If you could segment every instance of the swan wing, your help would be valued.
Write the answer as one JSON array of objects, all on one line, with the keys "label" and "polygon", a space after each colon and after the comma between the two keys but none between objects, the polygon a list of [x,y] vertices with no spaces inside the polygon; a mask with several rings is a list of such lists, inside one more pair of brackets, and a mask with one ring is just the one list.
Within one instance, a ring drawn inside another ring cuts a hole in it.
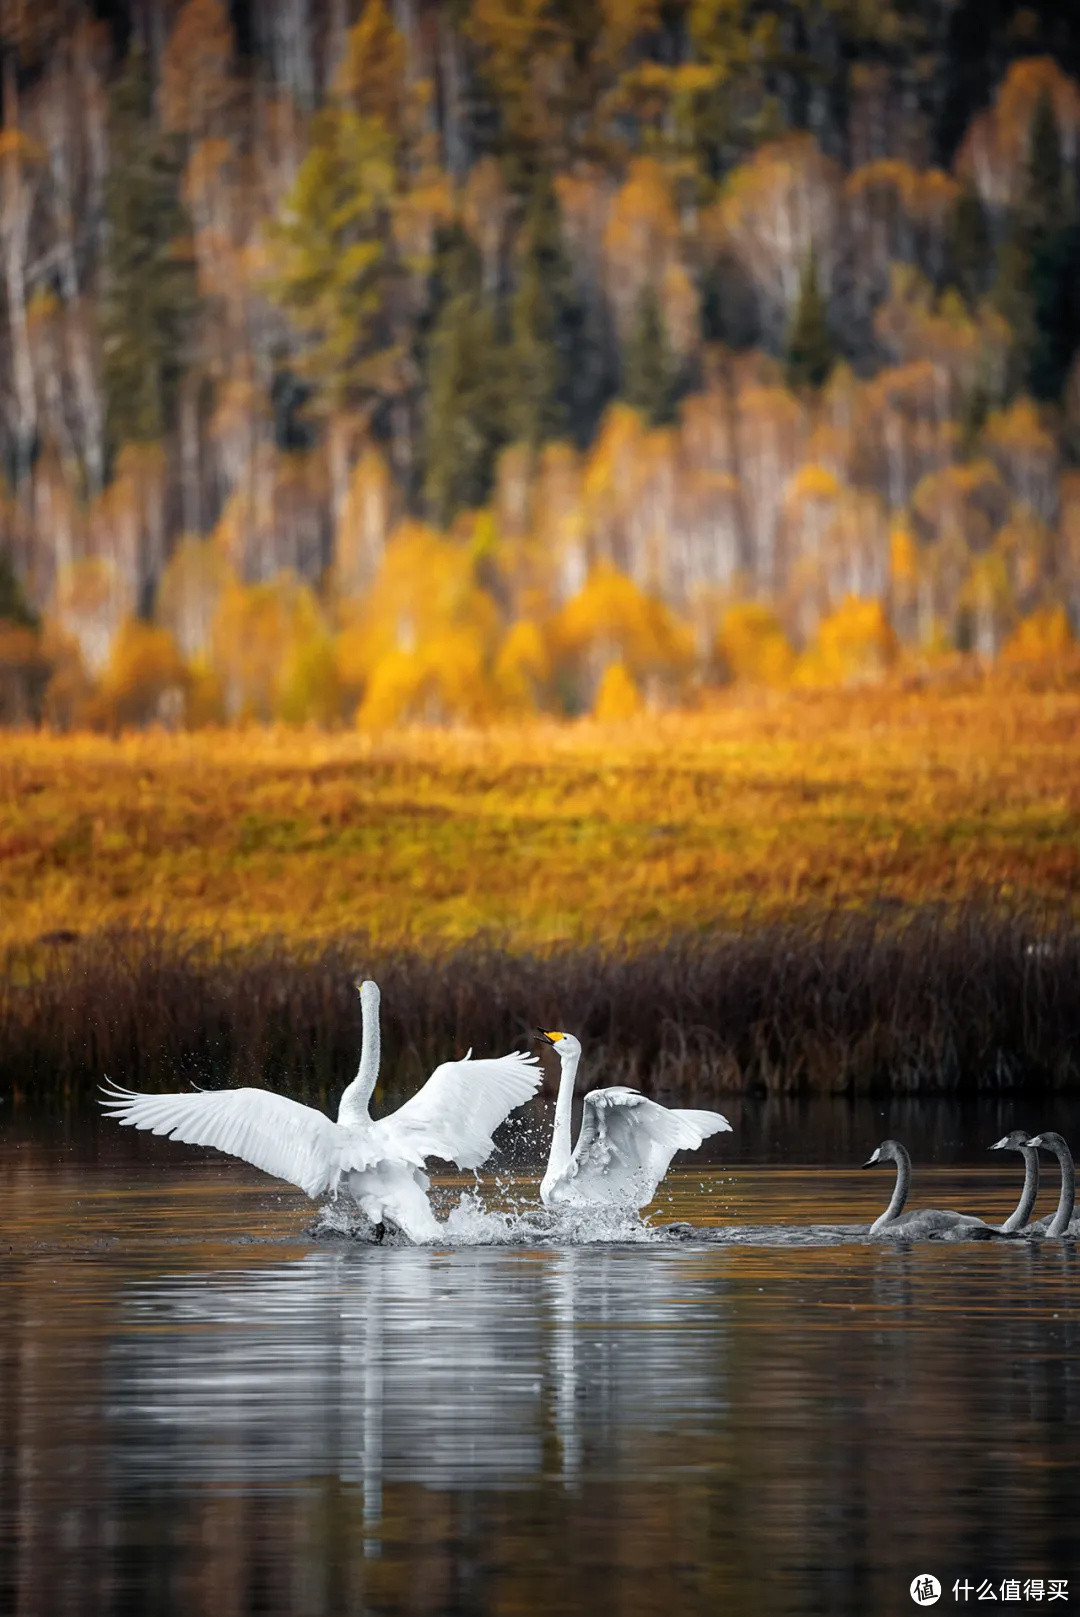
[{"label": "swan wing", "polygon": [[676,1151],[698,1148],[709,1135],[731,1129],[720,1113],[667,1108],[628,1088],[617,1086],[590,1092],[585,1096],[580,1134],[566,1175],[567,1187],[575,1198],[640,1209],[651,1200]]},{"label": "swan wing", "polygon": [[430,1156],[453,1162],[463,1168],[478,1168],[494,1150],[492,1134],[513,1109],[532,1098],[541,1084],[542,1070],[536,1057],[514,1052],[495,1058],[446,1062],[437,1067],[423,1087],[397,1110],[372,1124],[372,1136],[385,1153],[420,1165]]},{"label": "swan wing", "polygon": [[185,1093],[144,1094],[109,1084],[100,1104],[120,1123],[190,1144],[209,1146],[247,1162],[302,1189],[311,1198],[334,1189],[343,1170],[367,1167],[374,1155],[349,1131],[317,1110],[260,1087]]}]

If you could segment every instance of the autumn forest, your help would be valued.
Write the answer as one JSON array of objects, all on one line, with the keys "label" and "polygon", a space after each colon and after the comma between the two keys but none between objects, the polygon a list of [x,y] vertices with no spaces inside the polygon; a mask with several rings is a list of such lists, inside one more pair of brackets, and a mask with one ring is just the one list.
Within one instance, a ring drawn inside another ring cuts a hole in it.
[{"label": "autumn forest", "polygon": [[144,1],[130,6],[8,0],[3,10],[0,160],[0,718],[64,727],[264,721],[388,724],[589,712],[615,719],[734,680],[775,686],[835,684],[953,656],[1031,658],[1064,651],[1080,623],[1080,37],[1060,8],[911,0],[681,0],[455,0]]}]

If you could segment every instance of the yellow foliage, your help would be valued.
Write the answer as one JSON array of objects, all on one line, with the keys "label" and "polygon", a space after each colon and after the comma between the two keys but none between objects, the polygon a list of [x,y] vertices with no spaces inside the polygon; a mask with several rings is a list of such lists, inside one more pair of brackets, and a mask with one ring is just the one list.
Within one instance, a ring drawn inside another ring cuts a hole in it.
[{"label": "yellow foliage", "polygon": [[630,406],[618,401],[610,406],[605,413],[587,461],[583,489],[586,501],[592,505],[617,493],[626,496],[630,491],[638,473],[638,458],[646,429],[641,416]]},{"label": "yellow foliage", "polygon": [[494,602],[476,581],[473,553],[468,546],[451,542],[421,523],[406,522],[392,535],[370,592],[337,644],[339,672],[344,686],[360,692],[377,667],[394,653],[419,653],[425,658],[429,643],[449,632],[472,641],[482,657],[491,654],[498,631],[498,614]]},{"label": "yellow foliage", "polygon": [[157,721],[175,727],[183,721],[186,709],[187,669],[171,634],[166,630],[137,619],[128,619],[120,626],[100,686],[102,717],[110,726],[143,726]]},{"label": "yellow foliage", "polygon": [[43,719],[51,729],[63,732],[89,727],[98,718],[94,685],[75,637],[67,633],[57,621],[46,624],[41,646],[52,667],[52,672],[44,694]]},{"label": "yellow foliage", "polygon": [[767,606],[752,601],[733,605],[724,613],[716,640],[716,657],[734,680],[781,687],[790,679],[795,663],[795,655],[773,610]]},{"label": "yellow foliage", "polygon": [[334,643],[329,635],[317,629],[313,633],[295,639],[289,647],[283,660],[279,681],[276,705],[276,714],[287,723],[299,724],[312,722],[330,726],[342,717],[343,695]]},{"label": "yellow foliage", "polygon": [[467,630],[445,629],[414,650],[390,649],[373,668],[356,720],[362,729],[377,730],[408,723],[433,724],[459,722],[479,724],[493,716],[492,694],[481,648]]},{"label": "yellow foliage", "polygon": [[1040,97],[1049,96],[1066,151],[1073,148],[1080,125],[1080,89],[1051,58],[1028,56],[1014,62],[996,91],[993,106],[972,120],[956,159],[957,172],[974,180],[984,198],[997,204],[1019,201],[1028,171],[1031,126]]},{"label": "yellow foliage", "polygon": [[188,682],[185,721],[188,728],[194,729],[225,724],[226,715],[222,683],[216,671],[205,658],[200,656],[193,659],[188,665]]},{"label": "yellow foliage", "polygon": [[602,675],[593,705],[593,716],[601,722],[621,722],[636,716],[643,707],[642,696],[632,676],[623,662],[610,663]]},{"label": "yellow foliage", "polygon": [[229,75],[233,43],[228,11],[221,0],[187,0],[178,17],[162,57],[161,107],[166,128],[200,136],[218,127],[226,116],[232,96]]},{"label": "yellow foliage", "polygon": [[189,658],[206,653],[209,646],[213,622],[223,590],[236,581],[224,552],[213,540],[187,536],[180,540],[162,574],[157,592],[155,614],[160,624],[171,632],[182,651]]},{"label": "yellow foliage", "polygon": [[840,484],[835,474],[828,468],[815,463],[809,463],[802,466],[788,484],[788,497],[790,501],[831,500],[837,498],[840,493]]},{"label": "yellow foliage", "polygon": [[305,685],[309,696],[313,689],[311,677],[303,672],[307,649],[324,641],[326,631],[317,602],[310,588],[286,573],[268,582],[247,586],[233,583],[223,593],[212,631],[210,664],[221,682],[225,710],[229,719],[262,720],[287,716],[294,720],[325,715],[326,709],[326,684],[322,685],[311,712],[303,708]]},{"label": "yellow foliage", "polygon": [[638,680],[660,677],[678,678],[688,672],[694,660],[693,635],[663,603],[641,590],[634,582],[605,562],[594,568],[581,591],[566,604],[553,625],[556,643],[567,655],[601,668],[616,660],[624,662],[629,672]]},{"label": "yellow foliage", "polygon": [[424,717],[425,698],[429,692],[429,669],[425,660],[412,651],[389,650],[371,671],[363,701],[357,713],[357,722],[364,729],[377,730],[392,727],[409,719]]},{"label": "yellow foliage", "polygon": [[551,676],[551,669],[549,653],[539,626],[531,620],[520,620],[511,626],[498,651],[493,670],[493,681],[501,708],[510,713],[519,714],[535,712],[541,704],[542,693]]},{"label": "yellow foliage", "polygon": [[1001,656],[1007,662],[1033,661],[1054,658],[1072,650],[1075,644],[1067,614],[1063,607],[1049,607],[1035,611],[1020,622],[1002,649]]},{"label": "yellow foliage", "polygon": [[881,677],[897,656],[898,647],[895,635],[880,601],[848,596],[837,610],[821,621],[814,644],[799,661],[795,674],[796,683],[808,685],[837,685],[863,682]]},{"label": "yellow foliage", "polygon": [[918,577],[918,553],[916,541],[908,528],[901,523],[896,523],[893,528],[890,537],[890,573],[894,584],[908,588],[916,582]]}]

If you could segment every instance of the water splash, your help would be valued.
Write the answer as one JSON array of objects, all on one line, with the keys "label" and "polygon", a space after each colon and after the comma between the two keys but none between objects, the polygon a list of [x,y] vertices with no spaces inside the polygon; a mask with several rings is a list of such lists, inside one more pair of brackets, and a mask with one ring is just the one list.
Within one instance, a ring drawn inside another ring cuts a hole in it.
[{"label": "water splash", "polygon": [[[533,1198],[516,1195],[511,1186],[496,1184],[503,1206],[490,1207],[478,1186],[461,1191],[443,1220],[439,1243],[454,1247],[557,1245],[572,1246],[620,1243],[651,1243],[666,1239],[665,1229],[650,1226],[637,1214],[602,1208],[550,1211],[537,1204]],[[302,1233],[314,1241],[341,1241],[399,1246],[411,1244],[388,1225],[380,1241],[372,1221],[349,1200],[341,1199],[324,1204]]]}]

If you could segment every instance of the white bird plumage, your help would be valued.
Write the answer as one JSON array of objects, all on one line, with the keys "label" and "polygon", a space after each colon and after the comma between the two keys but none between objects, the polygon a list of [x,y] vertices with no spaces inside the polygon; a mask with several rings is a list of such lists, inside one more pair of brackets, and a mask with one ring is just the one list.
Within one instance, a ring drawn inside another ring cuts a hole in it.
[{"label": "white bird plumage", "polygon": [[582,1048],[572,1033],[552,1032],[542,1035],[554,1045],[560,1057],[561,1073],[551,1150],[540,1192],[544,1205],[552,1208],[601,1206],[613,1210],[636,1211],[650,1202],[676,1151],[700,1148],[705,1138],[732,1127],[722,1115],[713,1111],[667,1108],[624,1086],[615,1086],[586,1093],[577,1144],[571,1148],[571,1113],[575,1081]]},{"label": "white bird plumage", "polygon": [[536,1056],[514,1052],[495,1058],[442,1062],[419,1091],[393,1113],[373,1121],[368,1108],[379,1069],[379,989],[369,980],[360,986],[364,1038],[358,1072],[341,1097],[337,1122],[308,1106],[262,1088],[145,1095],[110,1084],[101,1103],[118,1122],[191,1144],[213,1147],[300,1187],[311,1199],[345,1189],[377,1226],[388,1219],[414,1241],[437,1239],[440,1227],[427,1200],[426,1159],[434,1157],[468,1168],[478,1168],[494,1150],[492,1134],[514,1108],[533,1098],[543,1076]]}]

